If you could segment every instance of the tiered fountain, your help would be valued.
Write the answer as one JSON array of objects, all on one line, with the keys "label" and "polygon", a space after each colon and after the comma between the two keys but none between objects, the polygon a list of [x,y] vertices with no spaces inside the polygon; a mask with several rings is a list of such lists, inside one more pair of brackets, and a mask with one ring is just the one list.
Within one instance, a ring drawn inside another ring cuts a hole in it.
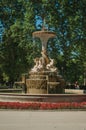
[{"label": "tiered fountain", "polygon": [[[33,33],[33,37],[36,37],[41,39],[42,45],[42,49],[41,54],[43,55],[39,58],[35,58],[34,60],[35,64],[34,66],[29,73],[29,78],[28,75],[22,75],[22,81],[18,82],[15,82],[16,85],[19,85],[23,87],[23,91],[28,94],[21,93],[23,94],[8,93],[10,94],[2,93],[0,95],[0,101],[4,100],[6,101],[10,101],[12,100],[16,102],[21,101],[28,101],[34,102],[32,101],[41,102],[75,102],[81,102],[86,101],[86,95],[84,94],[65,94],[61,94],[64,93],[64,89],[65,83],[64,79],[59,75],[58,70],[54,65],[54,59],[52,59],[48,56],[47,51],[47,42],[49,38],[55,38],[56,34],[45,29],[44,25],[41,31],[37,31]],[[18,89],[17,90],[18,92]],[[60,94],[57,94],[58,93]]]},{"label": "tiered fountain", "polygon": [[42,55],[39,59],[38,57],[34,59],[35,64],[34,66],[29,73],[29,79],[26,79],[26,83],[27,93],[34,94],[40,94],[57,93],[63,93],[64,91],[64,83],[65,83],[61,76],[58,74],[58,70],[54,65],[54,59],[52,59],[48,56],[47,51],[47,42],[49,39],[50,38],[55,38],[56,36],[57,35],[53,32],[47,30],[43,24],[42,30],[40,31],[33,32],[33,37],[35,37],[40,38],[40,39],[42,43],[42,48],[41,55]]}]

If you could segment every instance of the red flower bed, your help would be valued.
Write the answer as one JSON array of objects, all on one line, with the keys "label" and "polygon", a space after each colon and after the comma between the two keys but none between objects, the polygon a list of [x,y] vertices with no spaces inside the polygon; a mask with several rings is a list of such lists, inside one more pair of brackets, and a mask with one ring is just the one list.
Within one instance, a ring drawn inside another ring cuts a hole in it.
[{"label": "red flower bed", "polygon": [[25,102],[27,103],[21,102],[0,102],[0,109],[24,109],[39,110],[48,110],[63,109],[86,109],[86,102],[81,102],[79,103],[75,102],[69,103],[71,102],[59,103],[51,103],[37,102]]}]

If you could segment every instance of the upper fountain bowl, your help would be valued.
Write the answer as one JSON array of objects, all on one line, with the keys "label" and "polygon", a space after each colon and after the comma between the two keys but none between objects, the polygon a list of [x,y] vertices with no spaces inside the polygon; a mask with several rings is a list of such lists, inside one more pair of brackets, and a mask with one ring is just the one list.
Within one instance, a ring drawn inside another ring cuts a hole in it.
[{"label": "upper fountain bowl", "polygon": [[44,26],[41,31],[37,31],[33,32],[33,37],[35,37],[42,38],[40,37],[45,38],[47,38],[45,37],[50,38],[54,38],[56,36],[55,32],[48,31]]}]

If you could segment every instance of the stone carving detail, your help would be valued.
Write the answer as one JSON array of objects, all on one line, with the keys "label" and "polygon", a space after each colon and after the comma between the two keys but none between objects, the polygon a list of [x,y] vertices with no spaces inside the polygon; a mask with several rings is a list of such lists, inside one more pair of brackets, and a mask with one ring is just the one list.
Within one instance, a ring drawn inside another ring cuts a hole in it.
[{"label": "stone carving detail", "polygon": [[50,59],[50,63],[46,65],[47,70],[54,72],[57,72],[57,69],[54,65],[54,59]]},{"label": "stone carving detail", "polygon": [[34,59],[35,65],[31,70],[32,72],[36,72],[41,71],[43,70],[43,66],[42,62],[40,58],[36,58]]},{"label": "stone carving detail", "polygon": [[47,80],[44,79],[40,80],[35,79],[37,80],[29,79],[27,83],[28,83],[29,88],[44,89],[46,89],[47,85]]},{"label": "stone carving detail", "polygon": [[37,72],[41,71],[46,70],[54,72],[58,70],[57,69],[54,65],[54,59],[52,59],[48,58],[48,56],[46,52],[47,51],[43,51],[41,52],[42,56],[41,58],[36,58],[34,59],[35,65],[32,69],[31,71],[33,72]]}]

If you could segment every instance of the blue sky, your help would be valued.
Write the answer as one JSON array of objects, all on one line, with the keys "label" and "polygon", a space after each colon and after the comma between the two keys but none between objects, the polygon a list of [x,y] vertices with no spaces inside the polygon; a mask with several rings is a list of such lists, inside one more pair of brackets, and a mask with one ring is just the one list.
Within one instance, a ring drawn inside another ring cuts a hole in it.
[{"label": "blue sky", "polygon": [[4,31],[4,28],[2,23],[1,22],[0,20],[0,43],[2,40],[2,35]]}]

